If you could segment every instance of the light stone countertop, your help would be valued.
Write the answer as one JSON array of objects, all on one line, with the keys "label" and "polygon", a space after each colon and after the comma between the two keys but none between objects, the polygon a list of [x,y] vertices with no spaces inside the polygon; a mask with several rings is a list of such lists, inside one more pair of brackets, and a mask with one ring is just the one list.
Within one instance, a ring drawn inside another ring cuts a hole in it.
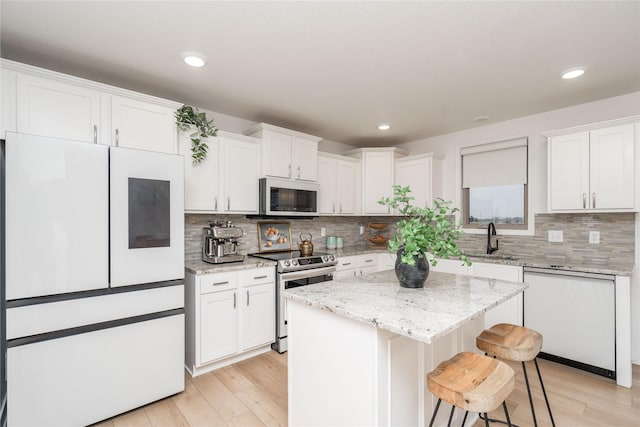
[{"label": "light stone countertop", "polygon": [[424,342],[429,343],[440,337],[445,335],[490,309],[527,289],[527,284],[443,273],[431,272],[424,288],[408,289],[400,286],[393,269],[361,276],[337,280],[289,289],[281,292],[287,299],[335,313],[342,316]]},{"label": "light stone countertop", "polygon": [[197,275],[217,273],[233,271],[264,267],[275,267],[277,262],[248,256],[245,255],[243,262],[236,262],[216,264],[207,263],[199,259],[185,259],[185,269],[189,272]]}]

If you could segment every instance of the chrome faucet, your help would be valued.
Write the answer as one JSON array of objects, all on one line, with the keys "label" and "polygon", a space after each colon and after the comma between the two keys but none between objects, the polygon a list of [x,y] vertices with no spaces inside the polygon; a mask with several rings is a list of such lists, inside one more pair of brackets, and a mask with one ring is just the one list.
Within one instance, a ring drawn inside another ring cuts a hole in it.
[{"label": "chrome faucet", "polygon": [[496,235],[496,230],[494,222],[490,222],[488,226],[487,239],[487,254],[490,254],[498,250],[499,244],[498,239],[494,240],[496,244],[494,248],[491,244],[491,237],[492,235]]}]

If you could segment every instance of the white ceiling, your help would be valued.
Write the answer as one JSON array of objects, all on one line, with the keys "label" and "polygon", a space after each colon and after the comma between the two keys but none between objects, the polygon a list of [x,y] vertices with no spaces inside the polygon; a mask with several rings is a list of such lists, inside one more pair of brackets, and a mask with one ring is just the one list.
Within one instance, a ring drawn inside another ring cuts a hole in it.
[{"label": "white ceiling", "polygon": [[[298,2],[134,1],[1,1],[1,57],[195,105],[210,110],[250,120],[283,126],[346,144],[363,146],[392,145],[640,90],[640,1],[618,2],[533,1],[489,2],[342,2],[302,1]],[[208,57],[209,64],[200,70],[188,67],[180,60],[182,51],[197,51]],[[580,65],[588,67],[586,75],[567,82],[557,77],[562,70]],[[375,127],[382,122],[391,123],[391,129],[383,133]],[[475,123],[475,116],[490,115],[489,121]]]}]

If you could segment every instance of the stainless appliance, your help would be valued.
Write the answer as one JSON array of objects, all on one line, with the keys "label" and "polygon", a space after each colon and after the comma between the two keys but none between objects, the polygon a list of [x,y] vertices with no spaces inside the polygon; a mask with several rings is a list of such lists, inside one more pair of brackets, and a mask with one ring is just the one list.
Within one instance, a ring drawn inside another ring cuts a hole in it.
[{"label": "stainless appliance", "polygon": [[266,178],[259,179],[259,205],[260,215],[283,216],[318,216],[318,198],[319,184],[310,182],[303,182],[290,180]]},{"label": "stainless appliance", "polygon": [[[89,425],[184,390],[184,162],[181,156],[7,132],[4,150],[6,188],[3,214],[6,225],[3,251],[5,270],[7,369],[7,412],[9,425],[31,426],[54,425]],[[41,256],[34,263],[34,241]]]},{"label": "stainless appliance", "polygon": [[238,243],[237,239],[243,235],[243,230],[239,227],[234,226],[232,221],[227,221],[224,225],[220,222],[211,222],[209,227],[203,227],[203,239],[202,260],[206,262],[214,264],[221,263],[242,261],[245,255],[237,254],[237,247]]},{"label": "stainless appliance", "polygon": [[320,253],[310,256],[302,256],[298,250],[293,252],[269,253],[256,253],[248,255],[260,258],[277,261],[276,288],[276,336],[272,348],[280,353],[287,352],[287,312],[286,301],[282,294],[282,290],[333,280],[333,274],[336,270],[337,258],[333,255]]}]

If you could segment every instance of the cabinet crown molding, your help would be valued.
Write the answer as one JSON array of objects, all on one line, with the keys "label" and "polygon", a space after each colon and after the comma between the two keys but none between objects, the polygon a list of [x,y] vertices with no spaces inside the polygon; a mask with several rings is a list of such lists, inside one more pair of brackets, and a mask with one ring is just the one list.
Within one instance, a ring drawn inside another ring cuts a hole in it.
[{"label": "cabinet crown molding", "polygon": [[439,156],[432,152],[430,153],[425,153],[421,154],[409,155],[409,156],[397,159],[398,162],[409,161],[421,159],[432,158],[440,160],[443,158]]},{"label": "cabinet crown molding", "polygon": [[265,130],[270,131],[276,132],[306,139],[310,140],[314,140],[317,142],[321,141],[323,138],[308,134],[297,131],[268,124],[264,123],[258,123],[258,124],[250,128],[243,132],[246,135],[252,135],[258,132],[265,131]]},{"label": "cabinet crown molding", "polygon": [[615,126],[627,124],[640,122],[640,114],[632,116],[588,124],[562,129],[542,132],[542,135],[548,138],[568,134],[588,131]]},{"label": "cabinet crown molding", "polygon": [[363,153],[370,152],[389,152],[403,156],[405,156],[409,153],[405,150],[397,147],[363,147],[365,148],[360,148],[352,150],[346,151],[343,155],[350,156],[358,156]]},{"label": "cabinet crown molding", "polygon": [[357,163],[358,159],[351,157],[337,154],[333,153],[325,152],[318,151],[318,156],[320,157],[333,159],[337,160],[348,161],[353,163]]}]

